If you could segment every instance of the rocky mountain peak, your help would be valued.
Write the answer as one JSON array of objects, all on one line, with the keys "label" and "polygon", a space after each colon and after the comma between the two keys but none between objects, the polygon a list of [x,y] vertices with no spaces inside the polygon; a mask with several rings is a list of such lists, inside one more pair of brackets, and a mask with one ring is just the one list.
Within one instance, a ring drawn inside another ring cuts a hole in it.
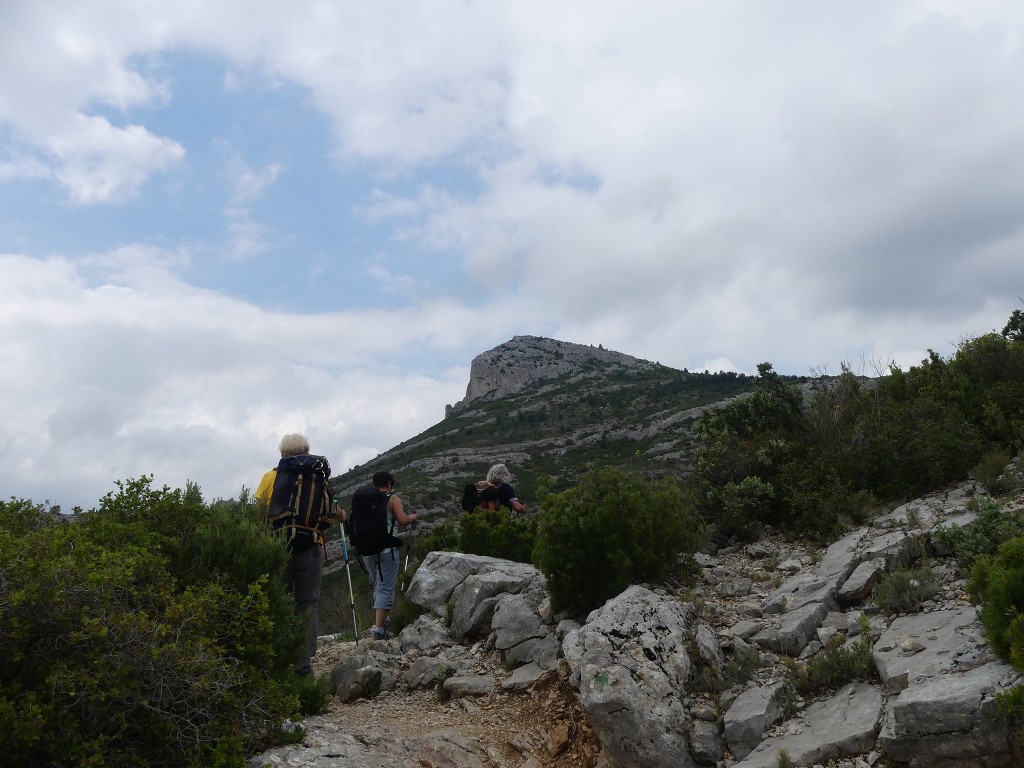
[{"label": "rocky mountain peak", "polygon": [[618,367],[626,369],[654,369],[657,364],[596,346],[571,343],[537,336],[516,336],[511,340],[480,354],[473,359],[465,398],[455,408],[479,399],[495,399],[515,393],[536,382],[555,378],[568,374],[580,374],[599,365],[604,371]]}]

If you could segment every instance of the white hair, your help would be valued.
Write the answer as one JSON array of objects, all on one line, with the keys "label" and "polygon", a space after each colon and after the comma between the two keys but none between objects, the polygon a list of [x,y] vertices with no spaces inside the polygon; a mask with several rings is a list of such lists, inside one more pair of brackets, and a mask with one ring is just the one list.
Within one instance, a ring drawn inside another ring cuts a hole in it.
[{"label": "white hair", "polygon": [[300,433],[286,434],[281,440],[279,448],[282,458],[284,458],[309,453],[310,447],[308,439]]},{"label": "white hair", "polygon": [[511,473],[504,464],[496,464],[489,469],[487,473],[487,480],[493,482],[497,481],[499,483],[512,483],[513,477]]}]

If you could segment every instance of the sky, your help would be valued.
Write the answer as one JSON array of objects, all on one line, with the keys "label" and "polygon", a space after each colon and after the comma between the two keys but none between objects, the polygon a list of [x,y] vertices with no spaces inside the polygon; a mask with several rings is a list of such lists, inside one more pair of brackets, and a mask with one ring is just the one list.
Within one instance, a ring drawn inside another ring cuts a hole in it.
[{"label": "sky", "polygon": [[340,474],[432,426],[465,394],[471,358],[520,334],[604,347],[681,369],[753,373],[766,360],[782,373],[838,372],[843,362],[866,376],[919,363],[930,349],[949,357],[962,340],[1002,328],[1024,293],[1024,5],[1014,0],[695,2],[576,0],[404,1],[280,0],[1,0],[0,22],[0,496],[90,508],[119,481],[151,474],[157,487],[198,483],[207,499],[235,497],[276,463],[280,435],[302,431]]}]

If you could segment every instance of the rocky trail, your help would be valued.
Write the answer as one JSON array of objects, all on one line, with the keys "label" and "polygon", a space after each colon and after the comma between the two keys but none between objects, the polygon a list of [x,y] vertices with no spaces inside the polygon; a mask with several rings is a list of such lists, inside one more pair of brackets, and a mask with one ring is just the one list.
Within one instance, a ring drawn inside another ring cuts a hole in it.
[{"label": "rocky trail", "polygon": [[[326,715],[306,719],[303,743],[280,747],[253,758],[252,766],[475,768],[775,768],[783,750],[794,767],[859,768],[894,765],[928,768],[1024,765],[1024,755],[994,711],[994,697],[1020,677],[991,653],[957,567],[937,549],[937,530],[971,524],[977,489],[968,484],[909,502],[823,549],[775,536],[697,556],[703,571],[696,585],[676,593],[637,584],[606,603],[582,624],[551,614],[541,575],[528,565],[456,553],[431,553],[414,576],[407,595],[427,612],[388,643],[340,643],[324,637],[315,661],[318,673],[331,673],[337,695]],[[878,675],[782,705],[791,664],[811,661],[827,645],[856,646],[867,636]],[[872,591],[886,573],[916,559],[934,581],[934,592],[919,607],[904,613],[881,610]],[[756,656],[757,664],[743,679],[729,680],[727,667]],[[1018,495],[1005,509],[1024,510],[1024,495]]]},{"label": "rocky trail", "polygon": [[[601,746],[585,719],[574,691],[567,684],[563,675],[553,670],[522,690],[503,690],[499,684],[485,694],[443,700],[437,689],[403,690],[399,685],[373,698],[360,698],[348,703],[334,697],[326,714],[303,721],[306,737],[301,745],[279,748],[260,756],[253,764],[263,766],[307,766],[319,768],[354,768],[388,766],[427,768],[585,768],[596,764]],[[329,674],[336,665],[372,646],[397,651],[397,643],[336,642],[326,639],[313,661],[316,674]],[[477,648],[468,650],[465,673],[501,681],[511,676],[496,654]],[[402,657],[407,669],[418,656],[415,652]]]}]

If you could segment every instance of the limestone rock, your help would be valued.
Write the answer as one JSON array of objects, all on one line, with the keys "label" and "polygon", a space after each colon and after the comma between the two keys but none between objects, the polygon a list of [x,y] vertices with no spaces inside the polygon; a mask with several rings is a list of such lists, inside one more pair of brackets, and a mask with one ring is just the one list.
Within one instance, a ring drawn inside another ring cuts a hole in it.
[{"label": "limestone rock", "polygon": [[874,687],[863,683],[853,683],[844,687],[834,696],[812,705],[803,713],[800,727],[794,728],[784,735],[766,739],[749,755],[735,764],[732,768],[777,768],[779,750],[785,750],[794,765],[805,766],[839,757],[867,752],[874,745],[879,729],[882,707],[881,695]]},{"label": "limestone rock", "polygon": [[592,613],[585,625],[567,635],[563,648],[586,715],[610,757],[621,764],[638,768],[658,768],[669,765],[688,768],[696,764],[689,750],[687,734],[693,724],[677,692],[685,688],[691,669],[691,662],[685,648],[694,623],[692,606],[634,585]]}]

